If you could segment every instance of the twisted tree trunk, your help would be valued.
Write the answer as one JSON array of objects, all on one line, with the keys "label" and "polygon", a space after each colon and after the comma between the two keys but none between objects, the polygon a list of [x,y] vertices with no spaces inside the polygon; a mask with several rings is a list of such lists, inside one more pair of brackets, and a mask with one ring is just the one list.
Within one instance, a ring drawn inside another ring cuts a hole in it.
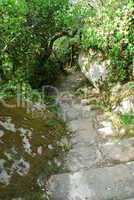
[{"label": "twisted tree trunk", "polygon": [[77,34],[77,30],[75,30],[71,32],[67,31],[62,31],[58,33],[55,34],[48,42],[48,43],[44,49],[44,52],[40,55],[39,60],[39,66],[38,66],[39,68],[43,66],[44,64],[48,59],[51,55],[53,51],[53,46],[55,41],[60,38],[65,36],[70,37],[70,38],[75,36]]}]

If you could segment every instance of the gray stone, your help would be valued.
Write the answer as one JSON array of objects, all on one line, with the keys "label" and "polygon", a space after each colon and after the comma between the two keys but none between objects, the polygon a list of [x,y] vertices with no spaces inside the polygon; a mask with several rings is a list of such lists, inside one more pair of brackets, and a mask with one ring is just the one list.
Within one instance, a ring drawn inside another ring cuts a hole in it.
[{"label": "gray stone", "polygon": [[2,130],[0,130],[0,138],[3,137],[4,133],[4,131]]},{"label": "gray stone", "polygon": [[21,176],[23,176],[27,175],[30,169],[30,163],[29,163],[22,158],[20,160],[16,160],[13,165],[12,168],[12,172],[15,171]]},{"label": "gray stone", "polygon": [[91,61],[91,58],[89,54],[85,52],[83,52],[79,55],[79,59],[78,61],[81,68],[82,73],[83,72],[87,79],[91,80],[93,84],[97,89],[98,87],[97,83],[103,81],[107,78],[108,74],[107,66],[111,65],[109,60],[102,61],[101,57],[103,56],[101,55],[96,58],[96,59]]},{"label": "gray stone", "polygon": [[[96,106],[92,105],[85,105],[88,103],[84,100],[83,102],[79,99],[77,102],[77,98],[70,93],[74,87],[80,83],[78,77],[78,81],[71,75],[64,82],[60,90],[68,93],[68,99],[66,94],[60,103],[62,110],[62,115],[68,124],[70,129],[73,132],[71,140],[72,147],[69,152],[65,159],[64,168],[68,173],[51,176],[48,182],[48,190],[52,196],[51,200],[120,200],[132,198],[134,197],[134,162],[126,164],[119,164],[119,162],[126,162],[134,159],[134,140],[123,140],[121,144],[119,142],[113,143],[114,142],[108,143],[111,137],[105,138],[108,139],[107,143],[101,143],[105,141],[102,140],[96,132],[93,121],[96,120]],[[84,69],[87,74],[91,78],[90,74],[91,70],[93,73],[92,81],[95,85],[96,77],[98,81],[98,78],[103,75],[104,81],[106,73],[100,74],[101,68],[103,64],[104,64],[104,68],[108,64],[100,62],[99,64],[95,62],[90,70],[87,65],[89,64],[88,55],[81,55],[84,56],[80,61],[82,66],[82,70]],[[107,116],[102,119],[102,116],[99,120],[99,124],[101,120],[100,134],[107,136],[115,136],[115,129],[121,129],[120,124],[120,120],[116,117],[113,124],[113,120],[107,121]],[[98,91],[99,90],[95,89],[94,94],[97,99]],[[109,164],[115,165],[113,167],[109,167]],[[115,91],[116,92],[119,88],[116,88]],[[85,99],[87,97],[81,97]],[[100,70],[97,71],[98,67]],[[78,75],[76,72],[76,76]]]},{"label": "gray stone", "polygon": [[77,171],[84,168],[88,169],[98,164],[98,163],[100,159],[100,154],[97,148],[96,141],[96,133],[91,120],[89,119],[84,119],[80,120],[74,120],[69,123],[70,124],[70,128],[76,133],[72,136],[71,142],[72,144],[72,148],[67,155],[65,164],[66,168],[70,171]]},{"label": "gray stone", "polygon": [[84,105],[82,106],[87,105],[89,104],[89,103],[88,99],[82,99],[81,101],[81,105]]},{"label": "gray stone", "polygon": [[130,198],[128,199],[124,199],[127,200],[134,200],[134,198]]},{"label": "gray stone", "polygon": [[119,106],[115,108],[117,109],[113,110],[116,112],[119,112],[123,114],[130,113],[134,113],[134,96],[129,96],[131,97],[124,98],[121,102]]},{"label": "gray stone", "polygon": [[0,121],[0,125],[5,129],[7,130],[15,133],[16,131],[15,124],[11,123],[11,119],[9,118],[10,119],[6,119],[8,120],[4,122]]},{"label": "gray stone", "polygon": [[100,168],[81,171],[75,173],[71,173],[52,176],[49,181],[48,183],[48,187],[53,200],[115,200],[121,200],[129,198],[131,199],[134,195],[134,161],[133,163],[125,165],[117,165],[113,167]]},{"label": "gray stone", "polygon": [[7,185],[10,183],[11,176],[8,174],[4,166],[4,165],[6,161],[2,159],[0,159],[0,183]]},{"label": "gray stone", "polygon": [[98,164],[100,160],[100,156],[99,152],[96,147],[92,146],[77,146],[77,149],[76,147],[71,150],[70,151],[66,159],[66,165],[65,165],[68,170],[71,171],[77,171],[83,169],[88,169],[94,167]]},{"label": "gray stone", "polygon": [[133,161],[134,159],[134,138],[129,138],[131,139],[124,139],[120,141],[106,142],[108,143],[102,144],[100,146],[100,151],[101,151],[104,158],[104,161],[107,160],[110,162],[114,163],[115,162],[124,162]]}]

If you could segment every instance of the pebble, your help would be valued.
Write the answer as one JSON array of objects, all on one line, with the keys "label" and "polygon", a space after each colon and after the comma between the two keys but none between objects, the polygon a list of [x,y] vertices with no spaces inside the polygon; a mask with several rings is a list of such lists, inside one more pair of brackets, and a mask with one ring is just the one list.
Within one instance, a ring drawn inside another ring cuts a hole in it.
[{"label": "pebble", "polygon": [[49,149],[51,150],[55,148],[50,144],[48,146],[48,150]]},{"label": "pebble", "polygon": [[0,138],[3,137],[4,133],[4,131],[2,130],[0,130]]},{"label": "pebble", "polygon": [[40,145],[37,149],[37,153],[38,155],[42,155],[43,151],[42,145],[41,147]]}]

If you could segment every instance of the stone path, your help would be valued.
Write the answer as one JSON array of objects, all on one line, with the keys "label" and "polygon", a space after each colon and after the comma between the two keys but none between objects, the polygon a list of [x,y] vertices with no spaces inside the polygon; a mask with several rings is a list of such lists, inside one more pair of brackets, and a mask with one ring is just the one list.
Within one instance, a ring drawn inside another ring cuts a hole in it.
[{"label": "stone path", "polygon": [[52,200],[123,200],[127,199],[134,200],[134,162],[129,162],[120,164],[116,164],[112,163],[111,166],[108,162],[104,162],[104,158],[102,153],[100,149],[100,146],[96,130],[94,126],[94,122],[97,113],[91,109],[91,106],[85,105],[82,104],[80,99],[75,97],[73,94],[73,89],[78,86],[83,78],[79,73],[75,73],[75,74],[71,75],[65,80],[60,89],[61,97],[61,103],[62,113],[64,118],[73,132],[74,133],[71,140],[72,147],[65,159],[65,165],[66,173],[61,174],[53,175],[48,182],[48,187],[52,197]]}]

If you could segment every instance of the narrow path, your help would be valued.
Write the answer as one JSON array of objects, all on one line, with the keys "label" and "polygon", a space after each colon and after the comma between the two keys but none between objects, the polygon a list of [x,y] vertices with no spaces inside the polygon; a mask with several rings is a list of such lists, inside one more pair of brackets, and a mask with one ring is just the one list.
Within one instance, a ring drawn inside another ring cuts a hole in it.
[{"label": "narrow path", "polygon": [[80,83],[83,78],[79,72],[75,72],[73,75],[69,75],[60,88],[61,98],[61,103],[62,113],[64,118],[73,132],[74,133],[71,140],[72,148],[65,159],[65,165],[66,173],[62,174],[55,175],[51,177],[48,184],[49,190],[52,196],[52,200],[122,200],[129,199],[134,200],[134,162],[126,164],[121,164],[110,167],[105,164],[105,168],[102,164],[103,162],[103,157],[99,149],[98,140],[96,131],[94,127],[94,121],[98,112],[91,110],[91,107],[85,104],[81,103],[81,99],[75,97],[74,92],[75,88],[79,86]]}]

